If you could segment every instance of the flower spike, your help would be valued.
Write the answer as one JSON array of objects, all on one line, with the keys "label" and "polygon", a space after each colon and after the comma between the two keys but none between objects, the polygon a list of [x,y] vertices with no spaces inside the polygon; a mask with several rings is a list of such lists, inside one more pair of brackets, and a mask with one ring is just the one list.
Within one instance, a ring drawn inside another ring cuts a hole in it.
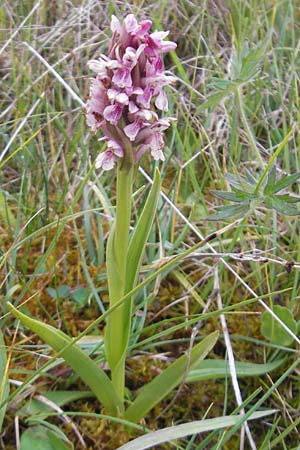
[{"label": "flower spike", "polygon": [[139,23],[133,14],[128,14],[122,24],[117,17],[112,16],[111,23],[112,36],[109,48],[109,56],[100,55],[99,59],[89,60],[88,67],[97,74],[91,81],[90,96],[86,106],[87,118],[87,123],[95,133],[100,129],[103,135],[103,139],[107,141],[107,149],[99,155],[96,161],[96,167],[105,170],[111,170],[119,159],[124,157],[130,148],[133,153],[130,159],[136,163],[148,149],[155,160],[164,160],[163,148],[164,144],[163,131],[169,127],[172,118],[159,119],[157,112],[168,110],[168,102],[165,87],[173,83],[177,79],[164,73],[161,54],[176,49],[175,42],[163,40],[169,35],[168,31],[155,31],[149,34],[152,23],[149,19]]}]

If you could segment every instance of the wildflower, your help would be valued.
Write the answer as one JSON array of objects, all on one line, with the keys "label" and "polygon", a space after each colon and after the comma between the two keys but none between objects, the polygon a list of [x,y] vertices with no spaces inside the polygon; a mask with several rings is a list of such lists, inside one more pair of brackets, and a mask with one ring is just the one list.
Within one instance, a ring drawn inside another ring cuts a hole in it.
[{"label": "wildflower", "polygon": [[107,149],[96,159],[96,167],[106,170],[112,169],[118,160],[127,156],[131,152],[130,159],[137,163],[145,152],[149,150],[154,159],[164,160],[163,148],[164,144],[163,131],[170,126],[171,118],[160,119],[156,111],[167,111],[168,103],[165,87],[174,82],[175,78],[164,73],[161,54],[176,49],[176,43],[165,40],[169,32],[149,32],[152,23],[149,19],[139,23],[132,13],[125,17],[122,23],[113,15],[111,21],[112,36],[108,56],[100,55],[99,59],[88,61],[89,68],[97,74],[92,80],[90,88],[90,97],[86,105],[87,123],[95,133],[100,129],[107,144]]}]

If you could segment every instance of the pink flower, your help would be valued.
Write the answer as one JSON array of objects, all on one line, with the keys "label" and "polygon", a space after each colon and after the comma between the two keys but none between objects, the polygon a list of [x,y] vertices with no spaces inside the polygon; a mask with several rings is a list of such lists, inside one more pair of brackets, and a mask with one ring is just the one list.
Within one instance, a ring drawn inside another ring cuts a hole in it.
[{"label": "pink flower", "polygon": [[154,90],[154,89],[152,86],[148,85],[147,84],[145,88],[142,92],[142,94],[138,95],[136,101],[145,108],[150,108],[151,100],[153,96]]},{"label": "pink flower", "polygon": [[131,69],[137,64],[139,56],[141,55],[145,48],[145,45],[140,45],[138,49],[137,50],[131,47],[127,47],[123,56],[122,61],[125,66]]},{"label": "pink flower", "polygon": [[132,85],[131,71],[130,68],[128,68],[124,66],[125,67],[118,68],[116,72],[114,74],[112,80],[112,82],[116,85],[121,88],[127,87],[131,87]]},{"label": "pink flower", "polygon": [[101,168],[104,170],[111,170],[114,166],[116,162],[119,158],[123,157],[124,153],[123,149],[121,147],[117,142],[112,140],[108,140],[108,145],[106,150],[97,157],[95,165],[96,168]]},{"label": "pink flower", "polygon": [[125,28],[128,33],[134,33],[138,31],[139,27],[138,23],[136,19],[133,14],[130,14],[126,16],[123,23]]},{"label": "pink flower", "polygon": [[164,32],[162,31],[155,31],[155,32],[147,36],[146,39],[147,44],[146,51],[150,56],[155,56],[159,54],[160,53],[168,52],[176,49],[177,45],[174,42],[170,41],[164,41],[164,38],[169,35],[169,31]]},{"label": "pink flower", "polygon": [[134,122],[126,126],[125,125],[124,131],[127,137],[132,141],[134,141],[137,135],[142,128],[144,124],[142,120],[143,119],[136,119]]},{"label": "pink flower", "polygon": [[155,31],[149,34],[152,23],[149,19],[139,23],[132,13],[125,17],[122,23],[113,15],[111,21],[112,38],[110,43],[108,56],[102,55],[88,63],[90,69],[96,73],[96,77],[91,81],[90,96],[86,106],[87,116],[87,123],[95,133],[100,129],[103,135],[103,139],[107,141],[107,149],[96,159],[96,167],[100,167],[104,170],[109,170],[113,168],[118,160],[126,156],[126,152],[133,152],[133,160],[137,163],[143,154],[149,150],[154,159],[164,160],[163,149],[164,144],[163,133],[170,125],[171,118],[165,118],[159,119],[157,111],[167,111],[168,103],[165,87],[173,83],[175,78],[164,73],[161,54],[176,49],[176,43],[165,40],[169,32]]},{"label": "pink flower", "polygon": [[117,124],[120,119],[122,115],[123,107],[123,105],[119,103],[115,103],[115,104],[107,106],[103,112],[103,116],[105,120],[109,122],[113,125],[117,125]]},{"label": "pink flower", "polygon": [[151,131],[153,132],[147,136],[149,137],[146,137],[141,145],[138,149],[137,153],[139,158],[148,150],[150,150],[151,154],[155,160],[160,160],[164,161],[165,159],[164,155],[162,151],[164,145],[164,141],[162,133],[159,131]]}]

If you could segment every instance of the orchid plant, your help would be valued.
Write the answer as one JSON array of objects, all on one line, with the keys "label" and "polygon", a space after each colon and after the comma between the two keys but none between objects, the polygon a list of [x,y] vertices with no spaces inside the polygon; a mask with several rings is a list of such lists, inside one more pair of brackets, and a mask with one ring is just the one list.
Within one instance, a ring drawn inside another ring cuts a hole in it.
[{"label": "orchid plant", "polygon": [[[101,132],[107,148],[96,158],[95,167],[106,171],[117,168],[117,187],[115,219],[108,238],[106,258],[110,308],[93,325],[106,318],[105,352],[111,373],[111,380],[106,374],[90,357],[79,348],[73,340],[59,330],[28,317],[10,305],[10,311],[56,350],[91,389],[110,414],[121,416],[130,421],[139,421],[158,402],[181,382],[187,370],[192,368],[201,361],[216,343],[218,332],[213,333],[195,345],[187,355],[183,355],[174,362],[163,372],[142,389],[131,405],[125,410],[124,400],[125,384],[125,367],[131,324],[133,295],[143,283],[137,286],[138,277],[143,254],[154,219],[161,186],[160,172],[156,169],[153,183],[144,206],[131,234],[130,230],[134,173],[143,155],[149,151],[154,160],[164,160],[164,132],[175,118],[160,116],[169,109],[165,87],[175,82],[175,77],[165,73],[163,67],[162,54],[176,49],[175,42],[165,40],[169,32],[155,31],[150,33],[152,22],[147,19],[139,23],[133,14],[128,14],[122,23],[113,15],[111,22],[112,37],[110,42],[108,56],[104,55],[90,61],[88,66],[96,75],[91,81],[90,96],[86,106],[87,122],[94,133]],[[176,263],[208,240],[204,240],[167,263],[148,278],[145,283]]]},{"label": "orchid plant", "polygon": [[[90,61],[88,66],[97,73],[91,84],[90,98],[87,104],[87,122],[95,133],[100,128],[107,143],[107,149],[97,157],[96,166],[108,170],[112,169],[117,161],[117,188],[116,219],[107,244],[107,266],[110,306],[114,304],[135,286],[142,254],[155,213],[160,184],[158,173],[150,205],[148,201],[144,215],[148,217],[146,222],[142,221],[136,229],[141,235],[141,240],[134,233],[129,246],[129,230],[131,214],[133,176],[134,169],[143,154],[149,149],[154,159],[164,159],[163,151],[164,141],[162,132],[169,127],[171,118],[159,118],[158,111],[168,109],[168,102],[164,87],[176,79],[164,73],[161,53],[176,49],[176,43],[163,40],[169,32],[156,32],[149,34],[151,20],[145,20],[139,24],[131,13],[124,20],[122,25],[114,15],[110,26],[113,33],[108,57],[101,55],[99,59]],[[107,358],[112,372],[112,379],[121,400],[124,396],[124,367],[130,329],[132,302],[129,298],[124,304],[113,312],[108,319],[106,333],[105,345]],[[137,240],[140,240],[139,250],[134,258],[132,253],[136,252]]]}]

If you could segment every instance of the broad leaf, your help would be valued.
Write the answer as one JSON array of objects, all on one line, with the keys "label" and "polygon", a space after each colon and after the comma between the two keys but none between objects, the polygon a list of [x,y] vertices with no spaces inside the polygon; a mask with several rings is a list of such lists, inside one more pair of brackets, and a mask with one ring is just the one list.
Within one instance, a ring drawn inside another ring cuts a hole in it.
[{"label": "broad leaf", "polygon": [[159,375],[141,389],[137,397],[129,407],[125,413],[125,419],[133,422],[137,422],[144,418],[149,411],[158,403],[172,391],[175,387],[179,385],[183,378],[189,363],[189,369],[193,369],[209,352],[214,346],[217,341],[219,335],[218,331],[215,331],[193,347],[189,359],[186,354],[180,357]]},{"label": "broad leaf", "polygon": [[[133,440],[117,449],[118,450],[142,450],[150,448],[153,449],[157,445],[192,435],[233,426],[241,422],[242,416],[240,415],[235,415],[231,416],[226,416],[198,421],[190,422],[166,428],[152,432]],[[268,410],[264,411],[259,411],[252,414],[247,420],[251,420],[260,419],[276,412],[276,410]]]},{"label": "broad leaf", "polygon": [[[230,376],[228,361],[222,360],[212,360],[206,359],[200,363],[199,368],[197,367],[190,371],[187,377],[186,382],[196,382],[201,380],[220,379]],[[282,365],[285,359],[281,359],[270,363],[263,364],[259,364],[244,362],[236,362],[235,365],[236,371],[238,378],[245,377],[256,377],[272,371],[276,369]]]},{"label": "broad leaf", "polygon": [[111,415],[117,415],[122,409],[121,403],[110,380],[104,371],[77,346],[69,336],[51,326],[30,318],[15,308],[8,301],[7,306],[11,313],[20,320],[22,324],[30,329],[62,356],[67,363],[86,384],[87,384],[98,399],[108,411]]},{"label": "broad leaf", "polygon": [[[274,344],[284,346],[288,346],[292,344],[294,340],[292,336],[282,327],[268,311],[266,311],[262,314],[261,321],[261,329],[262,333],[268,340]],[[276,305],[273,307],[273,311],[281,320],[293,333],[297,333],[297,324],[293,317],[291,311],[285,307]]]},{"label": "broad leaf", "polygon": [[20,450],[70,450],[74,448],[72,444],[68,440],[64,434],[59,431],[59,435],[45,426],[39,425],[29,428],[22,434],[20,442]]}]

